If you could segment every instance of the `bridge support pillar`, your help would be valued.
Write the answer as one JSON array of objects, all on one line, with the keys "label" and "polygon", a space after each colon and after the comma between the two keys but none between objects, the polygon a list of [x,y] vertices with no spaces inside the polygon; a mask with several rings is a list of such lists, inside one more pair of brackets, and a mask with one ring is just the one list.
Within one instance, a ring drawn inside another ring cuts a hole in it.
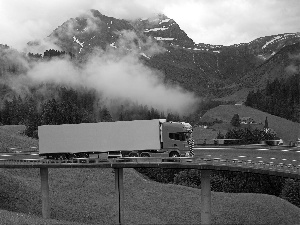
[{"label": "bridge support pillar", "polygon": [[117,197],[117,203],[118,223],[119,225],[124,224],[124,194],[123,177],[123,168],[115,168],[115,186]]},{"label": "bridge support pillar", "polygon": [[42,206],[42,214],[43,218],[48,219],[50,218],[50,214],[49,197],[49,191],[48,174],[48,168],[44,167],[46,168],[40,168],[41,184],[41,188]]},{"label": "bridge support pillar", "polygon": [[210,225],[211,223],[211,193],[210,180],[211,170],[201,170],[201,224],[204,225]]}]

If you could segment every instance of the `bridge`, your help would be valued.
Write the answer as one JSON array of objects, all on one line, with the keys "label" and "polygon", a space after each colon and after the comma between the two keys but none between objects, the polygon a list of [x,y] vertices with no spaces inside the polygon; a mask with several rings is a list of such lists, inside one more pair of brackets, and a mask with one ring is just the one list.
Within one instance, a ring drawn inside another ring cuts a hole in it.
[{"label": "bridge", "polygon": [[51,160],[39,158],[38,153],[34,151],[23,152],[20,150],[8,153],[0,153],[0,168],[12,169],[23,168],[40,168],[42,201],[42,212],[43,218],[50,218],[48,170],[54,168],[111,168],[115,170],[115,189],[117,194],[118,210],[117,224],[125,224],[124,217],[124,201],[123,168],[151,168],[196,169],[201,170],[201,218],[198,220],[203,224],[211,224],[211,198],[210,175],[212,170],[219,170],[236,171],[265,174],[300,179],[300,147],[278,146],[273,147],[256,145],[250,146],[199,146],[195,148],[195,157],[181,157],[177,158],[161,157],[128,157],[113,159],[105,159],[96,157],[86,158],[78,158],[70,160]]}]

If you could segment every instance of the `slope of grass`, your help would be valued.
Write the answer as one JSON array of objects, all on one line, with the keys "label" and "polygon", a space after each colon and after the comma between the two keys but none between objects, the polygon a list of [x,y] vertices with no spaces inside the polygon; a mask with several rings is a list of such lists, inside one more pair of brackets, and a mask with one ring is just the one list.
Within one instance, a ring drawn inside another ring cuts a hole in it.
[{"label": "slope of grass", "polygon": [[29,138],[26,136],[22,135],[22,133],[25,129],[25,125],[6,125],[4,126],[0,126],[0,152],[4,152],[9,151],[9,148],[19,148],[28,149],[31,147],[37,147],[39,142],[35,139]]},{"label": "slope of grass", "polygon": [[[116,224],[116,198],[114,188],[114,175],[111,169],[50,169],[51,219],[91,224]],[[127,224],[194,224],[199,223],[200,217],[201,202],[200,198],[201,190],[172,184],[161,184],[143,179],[134,169],[125,169],[124,179],[125,197],[125,220]],[[212,219],[215,224],[295,224],[300,223],[300,209],[284,200],[273,196],[258,194],[212,193]],[[39,174],[37,169],[15,170],[1,169],[1,209],[41,216],[41,206],[39,184]]]},{"label": "slope of grass", "polygon": [[62,225],[85,225],[81,223],[79,223],[71,222],[59,220],[49,219],[43,219],[37,216],[21,213],[17,213],[5,210],[0,210],[0,224],[3,225],[55,225],[53,224]]},{"label": "slope of grass", "polygon": [[242,105],[221,105],[208,111],[203,115],[202,120],[204,121],[206,117],[221,120],[229,124],[234,114],[238,113],[240,117],[250,117],[258,123],[264,124],[266,117],[268,118],[268,123],[269,127],[273,129],[277,134],[281,138],[287,143],[291,141],[296,141],[300,136],[300,124],[269,114],[253,108]]},{"label": "slope of grass", "polygon": [[[194,139],[196,144],[203,144],[205,140],[206,142],[206,144],[212,144],[214,143],[213,140],[214,139],[217,137],[219,130],[215,129],[216,130],[211,129],[207,129],[200,127],[195,127],[193,130],[193,139]],[[225,133],[227,132],[222,132]]]},{"label": "slope of grass", "polygon": [[[49,178],[51,206],[51,220],[41,220],[40,178],[38,169],[0,169],[0,224],[58,224],[58,221],[63,221],[59,224],[77,223],[82,224],[116,224],[116,197],[114,187],[114,174],[112,169],[49,169]],[[147,180],[133,169],[124,169],[125,211],[125,224],[200,224],[201,190],[172,184],[163,184]],[[212,224],[300,224],[300,209],[286,201],[273,196],[258,194],[216,193],[212,192]]]}]

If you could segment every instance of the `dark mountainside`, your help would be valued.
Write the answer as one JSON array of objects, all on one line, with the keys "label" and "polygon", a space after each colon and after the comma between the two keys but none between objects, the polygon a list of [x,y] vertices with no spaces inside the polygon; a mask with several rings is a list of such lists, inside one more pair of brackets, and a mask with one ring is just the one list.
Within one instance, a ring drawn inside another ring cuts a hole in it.
[{"label": "dark mountainside", "polygon": [[122,30],[133,31],[138,34],[139,38],[151,37],[168,50],[163,53],[151,56],[142,53],[140,57],[144,60],[146,65],[164,72],[166,80],[179,84],[188,90],[192,90],[200,96],[219,97],[223,97],[231,94],[246,87],[254,88],[259,84],[262,88],[269,81],[282,76],[287,77],[286,68],[295,60],[290,56],[300,52],[300,46],[294,43],[299,43],[300,37],[298,33],[281,34],[258,38],[249,43],[243,43],[229,46],[202,44],[195,44],[193,40],[183,31],[175,21],[162,14],[158,14],[157,17],[149,19],[140,19],[133,21],[129,21],[117,19],[103,15],[98,10],[91,10],[92,14],[86,17],[79,17],[69,20],[55,30],[48,38],[54,40],[57,45],[67,52],[71,52],[79,57],[81,57],[92,52],[95,47],[108,48],[114,48]]},{"label": "dark mountainside", "polygon": [[[92,52],[96,48],[106,49],[111,48],[117,48],[116,43],[124,30],[135,32],[142,41],[151,36],[153,41],[158,43],[166,49],[164,53],[149,55],[141,53],[141,58],[147,66],[160,70],[165,74],[165,80],[174,83],[179,84],[184,88],[192,91],[202,97],[220,98],[225,97],[245,88],[265,87],[267,81],[276,78],[290,76],[286,69],[296,60],[291,56],[300,52],[300,47],[299,43],[300,39],[299,33],[281,34],[258,38],[248,43],[235,44],[230,46],[214,45],[205,44],[201,43],[197,44],[183,31],[175,21],[161,14],[149,19],[139,19],[132,21],[128,21],[106,16],[95,10],[91,10],[90,14],[70,19],[53,31],[45,40],[50,40],[60,47],[62,51],[73,53],[78,58],[83,58]],[[38,45],[40,42],[29,42],[29,46]],[[1,68],[0,72],[4,70],[2,63]]]}]

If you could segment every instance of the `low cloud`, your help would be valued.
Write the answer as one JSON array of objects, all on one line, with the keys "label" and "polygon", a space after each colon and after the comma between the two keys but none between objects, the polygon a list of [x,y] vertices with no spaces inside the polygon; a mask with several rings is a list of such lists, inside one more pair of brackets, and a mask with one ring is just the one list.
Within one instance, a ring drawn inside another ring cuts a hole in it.
[{"label": "low cloud", "polygon": [[56,42],[54,37],[49,37],[47,38],[30,42],[28,44],[24,49],[23,51],[26,53],[30,53],[28,52],[35,54],[42,54],[47,50],[51,49],[61,51],[61,48],[54,43]]},{"label": "low cloud", "polygon": [[285,71],[289,74],[296,74],[300,72],[300,54],[289,54],[288,56],[291,61],[292,61],[290,65],[285,68]]},{"label": "low cloud", "polygon": [[144,65],[141,59],[145,54],[148,58],[155,54],[162,53],[166,50],[148,37],[142,39],[132,32],[122,32],[122,34],[116,48],[108,46],[106,50],[96,51],[92,54],[84,64],[76,64],[68,58],[54,58],[49,61],[43,61],[34,63],[27,72],[11,83],[17,89],[22,89],[22,86],[31,85],[37,85],[51,83],[71,87],[83,87],[97,90],[105,99],[116,100],[123,102],[129,101],[158,109],[165,112],[171,111],[181,114],[191,113],[193,108],[197,104],[197,99],[193,93],[184,90],[179,86],[164,83],[164,74],[156,70],[152,69]]},{"label": "low cloud", "polygon": [[289,54],[289,58],[296,61],[300,61],[300,54]]},{"label": "low cloud", "polygon": [[289,74],[294,74],[299,73],[299,66],[297,66],[293,64],[290,65],[285,68],[285,71]]}]

